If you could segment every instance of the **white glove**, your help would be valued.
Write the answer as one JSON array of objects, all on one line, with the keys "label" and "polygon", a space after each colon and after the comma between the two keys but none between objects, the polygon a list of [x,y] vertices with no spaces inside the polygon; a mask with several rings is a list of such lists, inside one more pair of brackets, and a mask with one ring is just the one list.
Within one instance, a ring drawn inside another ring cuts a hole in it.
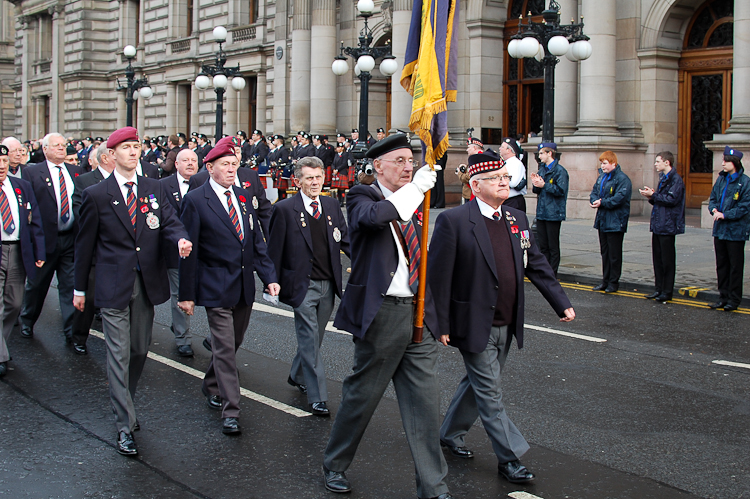
[{"label": "white glove", "polygon": [[428,191],[433,188],[437,180],[437,171],[443,169],[438,165],[434,165],[435,171],[432,170],[429,165],[423,165],[416,173],[413,178],[412,182],[419,190],[421,194],[425,194]]}]

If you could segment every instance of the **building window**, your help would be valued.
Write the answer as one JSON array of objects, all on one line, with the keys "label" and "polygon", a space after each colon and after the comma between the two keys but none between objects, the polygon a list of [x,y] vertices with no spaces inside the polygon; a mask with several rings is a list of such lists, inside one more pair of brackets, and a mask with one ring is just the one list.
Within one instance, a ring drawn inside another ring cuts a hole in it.
[{"label": "building window", "polygon": [[193,24],[194,18],[195,0],[178,0],[169,3],[169,33],[171,38],[183,38],[193,35]]},{"label": "building window", "polygon": [[259,4],[260,0],[249,0],[249,24],[252,24],[258,21],[259,15]]}]

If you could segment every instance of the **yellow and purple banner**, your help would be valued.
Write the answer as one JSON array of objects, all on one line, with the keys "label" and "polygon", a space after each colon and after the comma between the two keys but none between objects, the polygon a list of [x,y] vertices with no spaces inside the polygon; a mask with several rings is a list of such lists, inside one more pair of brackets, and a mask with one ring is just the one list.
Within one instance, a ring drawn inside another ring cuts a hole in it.
[{"label": "yellow and purple banner", "polygon": [[449,146],[447,119],[447,102],[456,100],[457,86],[457,50],[458,0],[414,0],[412,17],[401,80],[401,84],[413,97],[412,109],[409,126],[411,130],[419,136],[423,143],[423,161],[428,164],[434,164],[445,152]]}]

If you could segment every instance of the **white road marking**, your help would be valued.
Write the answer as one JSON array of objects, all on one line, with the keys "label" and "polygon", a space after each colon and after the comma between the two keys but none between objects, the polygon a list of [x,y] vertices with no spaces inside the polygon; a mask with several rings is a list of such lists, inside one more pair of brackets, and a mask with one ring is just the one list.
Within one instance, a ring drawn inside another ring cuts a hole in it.
[{"label": "white road marking", "polygon": [[590,336],[567,332],[539,326],[535,326],[527,324],[524,324],[524,328],[555,334],[569,337],[592,342],[602,343],[607,341],[606,339]]},{"label": "white road marking", "polygon": [[721,360],[715,360],[711,363],[715,364],[734,367],[738,367],[743,368],[750,369],[750,364],[734,362]]},{"label": "white road marking", "polygon": [[[241,387],[240,392],[242,396],[294,416],[297,417],[304,417],[311,416],[312,414],[246,389]],[[149,352],[147,357],[151,359],[202,380],[204,376],[204,373],[180,363],[152,352]],[[104,340],[104,336],[101,332],[91,329],[90,334],[100,339]]]},{"label": "white road marking", "polygon": [[520,491],[516,491],[518,492],[513,492],[508,494],[508,497],[510,497],[514,499],[543,499],[538,496],[526,492]]},{"label": "white road marking", "polygon": [[[572,333],[534,325],[524,324],[525,328],[564,336],[592,342],[606,342],[606,339]],[[256,303],[253,304],[253,309],[262,312],[293,318],[294,312],[283,309],[262,304]],[[333,326],[333,321],[329,321],[325,330],[346,335],[351,335],[350,333],[338,329]]]}]

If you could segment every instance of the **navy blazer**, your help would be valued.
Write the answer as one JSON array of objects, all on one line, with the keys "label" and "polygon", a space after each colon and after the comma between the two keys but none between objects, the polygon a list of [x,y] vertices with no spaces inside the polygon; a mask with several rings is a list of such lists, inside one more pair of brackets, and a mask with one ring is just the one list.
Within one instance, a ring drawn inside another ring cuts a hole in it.
[{"label": "navy blazer", "polygon": [[[35,261],[44,261],[46,257],[45,242],[41,221],[41,217],[38,204],[32,186],[28,181],[9,176],[7,178],[10,183],[18,201],[19,218],[16,222],[18,225],[21,254],[24,268],[28,279],[33,279],[36,273]],[[2,256],[0,251],[0,261]]]},{"label": "navy blazer", "polygon": [[[114,174],[102,182],[84,190],[80,212],[79,232],[76,238],[75,279],[75,290],[86,291],[93,255],[96,254],[96,275],[95,306],[122,310],[127,307],[131,297],[138,267],[140,268],[146,294],[151,304],[158,305],[170,299],[168,279],[161,244],[162,237],[176,244],[182,238],[189,238],[175,211],[169,202],[158,180],[138,176],[136,219],[136,232],[132,227],[126,204]],[[147,216],[158,218],[158,227],[150,228],[146,222]],[[157,207],[148,201],[151,194],[157,199]]]},{"label": "navy blazer", "polygon": [[105,179],[101,172],[99,167],[91,171],[74,178],[75,189],[72,195],[72,206],[76,221],[78,223],[82,194],[85,189],[91,186],[99,183]]},{"label": "navy blazer", "polygon": [[[265,190],[256,171],[249,168],[241,167],[237,169],[237,178],[239,179],[241,188],[250,192],[250,198],[257,201],[258,208],[254,208],[259,219],[263,234],[267,237],[269,233],[272,208],[272,204],[267,198]],[[189,187],[189,192],[201,186],[207,182],[210,176],[205,167],[201,171],[191,177]],[[250,203],[254,206],[256,203]]]},{"label": "navy blazer", "polygon": [[[51,253],[55,251],[58,231],[58,211],[57,200],[52,182],[60,180],[50,178],[50,174],[46,160],[39,163],[26,166],[22,171],[22,178],[31,184],[38,204],[45,238],[46,253]],[[74,187],[70,197],[75,193],[75,178],[84,172],[80,167],[66,163],[65,165],[71,178],[74,182]],[[75,218],[71,201],[71,215],[74,219],[74,228],[76,227]]]},{"label": "navy blazer", "polygon": [[181,218],[193,244],[191,255],[179,262],[179,301],[193,301],[199,306],[229,308],[242,304],[250,305],[254,302],[255,288],[254,270],[265,285],[277,282],[274,266],[267,253],[266,245],[259,230],[257,216],[249,200],[251,195],[249,191],[231,186],[241,206],[238,215],[243,219],[244,237],[241,241],[224,206],[225,200],[220,200],[208,182],[183,197]]},{"label": "navy blazer", "polygon": [[[181,191],[179,187],[177,174],[173,174],[160,180],[166,197],[179,216],[181,213],[181,204],[182,200]],[[178,249],[176,245],[167,240],[162,240],[165,261],[168,269],[178,269],[180,257]]]},{"label": "navy blazer", "polygon": [[[268,242],[268,250],[275,267],[281,289],[279,297],[280,301],[296,308],[302,303],[308,289],[313,265],[313,248],[311,231],[309,223],[310,215],[306,212],[301,193],[292,197],[275,203],[271,221],[271,230]],[[318,197],[326,223],[328,246],[328,255],[333,271],[336,295],[342,297],[342,270],[340,254],[342,250],[346,255],[350,255],[347,225],[337,200],[323,195]],[[334,237],[334,232],[338,232],[339,242]]]},{"label": "navy blazer", "polygon": [[[335,327],[349,332],[355,336],[363,338],[383,302],[398,265],[398,256],[397,243],[391,231],[391,221],[399,219],[398,212],[393,204],[383,199],[379,190],[367,185],[356,185],[347,193],[347,205],[352,261],[352,271],[334,321]],[[427,278],[425,300],[425,315],[424,322],[435,337],[439,337],[435,306],[430,288],[430,282]],[[411,219],[421,244],[421,211],[417,210]]]},{"label": "navy blazer", "polygon": [[[486,350],[498,298],[498,274],[490,236],[476,199],[461,206],[445,211],[438,216],[431,241],[428,262],[428,281],[433,291],[441,333],[450,335],[450,345],[469,352],[478,353]],[[508,327],[518,342],[518,349],[523,347],[524,301],[524,275],[534,284],[561,318],[571,305],[546,259],[539,250],[525,214],[520,210],[501,206],[502,217],[511,235],[511,226],[517,226],[518,232],[511,240],[513,251],[508,263],[514,265],[517,291],[514,320]],[[531,246],[527,250],[528,263],[524,269],[524,250],[521,245],[523,231],[528,231]]]},{"label": "navy blazer", "polygon": [[159,172],[159,168],[157,165],[150,162],[142,158],[141,157],[140,163],[142,170],[143,176],[152,179],[159,180],[160,176]]}]

